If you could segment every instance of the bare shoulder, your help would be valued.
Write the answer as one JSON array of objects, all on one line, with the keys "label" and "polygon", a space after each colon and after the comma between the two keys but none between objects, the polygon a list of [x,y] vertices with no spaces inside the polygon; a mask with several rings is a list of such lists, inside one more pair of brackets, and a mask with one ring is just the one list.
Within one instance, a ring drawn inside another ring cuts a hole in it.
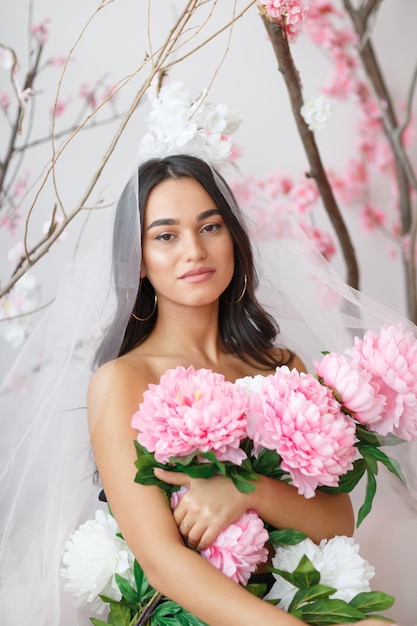
[{"label": "bare shoulder", "polygon": [[290,362],[289,366],[291,369],[294,368],[299,372],[302,373],[300,372],[306,373],[307,369],[303,361],[299,358],[297,354],[294,353]]},{"label": "bare shoulder", "polygon": [[89,383],[87,404],[90,428],[95,424],[98,418],[107,415],[109,419],[114,415],[124,412],[131,414],[136,410],[142,399],[144,393],[152,379],[152,375],[146,362],[135,361],[122,357],[106,363],[96,370]]}]

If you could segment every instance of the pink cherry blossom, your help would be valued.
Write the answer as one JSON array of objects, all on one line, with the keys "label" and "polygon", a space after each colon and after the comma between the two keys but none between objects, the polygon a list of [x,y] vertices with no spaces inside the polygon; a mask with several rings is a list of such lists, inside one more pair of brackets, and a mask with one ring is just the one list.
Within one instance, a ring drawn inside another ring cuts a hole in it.
[{"label": "pink cherry blossom", "polygon": [[[67,62],[68,58],[64,56],[53,56],[55,57],[51,57],[48,61],[48,64],[54,67],[55,67],[59,68],[64,66]],[[74,60],[72,56],[70,60],[71,62]]]},{"label": "pink cherry blossom", "polygon": [[260,0],[259,4],[265,6],[267,13],[279,23],[282,23],[285,27],[288,39],[290,43],[294,43],[301,31],[305,14],[308,8],[307,0]]},{"label": "pink cherry blossom", "polygon": [[314,180],[310,179],[304,179],[292,188],[289,195],[296,211],[302,214],[304,214],[310,210],[317,202],[319,198],[319,194],[317,186]]},{"label": "pink cherry blossom", "polygon": [[10,97],[7,91],[0,91],[0,108],[1,106],[6,112],[10,105]]},{"label": "pink cherry blossom", "polygon": [[313,242],[325,259],[327,259],[329,262],[336,253],[336,248],[334,240],[331,234],[326,232],[322,230],[317,227],[305,222],[300,222],[300,226],[307,235]]},{"label": "pink cherry blossom", "polygon": [[392,432],[397,436],[408,441],[417,437],[417,341],[412,332],[406,332],[401,324],[396,326],[385,325],[378,334],[371,330],[367,331],[362,339],[356,338],[353,348],[348,351],[349,356],[358,366],[368,372],[371,376],[371,384],[377,386],[380,394],[384,396],[386,401],[379,420],[372,423],[372,430],[380,434],[385,435]]},{"label": "pink cherry blossom", "polygon": [[246,435],[246,420],[247,397],[242,389],[225,380],[224,376],[206,369],[195,370],[192,366],[187,369],[180,367],[169,370],[162,375],[158,385],[151,384],[144,394],[139,409],[132,417],[132,427],[139,431],[137,439],[149,452],[153,452],[157,461],[164,464],[172,457],[185,457],[193,453],[214,451],[220,461],[230,461],[239,466],[246,455],[240,447],[240,442]]},{"label": "pink cherry blossom", "polygon": [[96,88],[90,86],[87,82],[83,82],[80,88],[79,95],[80,97],[85,99],[87,104],[91,109],[95,109],[98,103],[96,93]]},{"label": "pink cherry blossom", "polygon": [[268,551],[265,545],[269,536],[261,519],[255,511],[249,510],[221,532],[213,543],[201,552],[202,556],[223,573],[236,582],[246,585],[252,573],[256,571],[258,565],[262,562],[266,562],[268,557]]},{"label": "pink cherry blossom", "polygon": [[336,486],[340,477],[353,467],[352,463],[356,455],[355,442],[355,426],[353,421],[341,412],[341,407],[329,389],[322,385],[311,374],[299,374],[295,369],[290,371],[284,366],[274,374],[267,377],[260,391],[250,396],[250,405],[248,417],[248,433],[255,445],[276,450],[280,456],[282,469],[290,473],[293,483],[306,498],[314,496],[315,489],[320,485]]},{"label": "pink cherry blossom", "polygon": [[360,222],[364,231],[371,233],[384,224],[386,220],[386,215],[379,209],[369,204],[365,204],[362,208],[360,215]]},{"label": "pink cherry blossom", "polygon": [[30,29],[31,34],[36,37],[40,45],[45,45],[48,39],[49,34],[48,25],[50,22],[50,18],[45,18],[40,24],[32,25]]},{"label": "pink cherry blossom", "polygon": [[316,372],[325,385],[333,390],[337,399],[348,411],[352,412],[357,420],[365,424],[372,424],[380,418],[385,402],[385,398],[378,394],[378,387],[372,383],[372,377],[367,371],[359,368],[344,356],[337,353],[328,353],[320,362],[314,361]]}]

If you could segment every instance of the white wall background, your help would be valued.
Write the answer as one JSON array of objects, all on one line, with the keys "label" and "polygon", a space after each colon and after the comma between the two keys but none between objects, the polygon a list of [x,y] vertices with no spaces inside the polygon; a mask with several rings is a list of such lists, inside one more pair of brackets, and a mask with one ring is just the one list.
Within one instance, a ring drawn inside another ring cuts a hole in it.
[{"label": "white wall background", "polygon": [[[296,176],[307,169],[307,162],[292,118],[286,89],[256,7],[252,7],[234,27],[228,53],[215,79],[211,92],[211,101],[225,103],[242,111],[243,123],[236,137],[244,152],[240,163],[243,170],[259,176],[275,170],[282,170]],[[115,0],[98,13],[75,52],[75,62],[71,63],[61,88],[62,97],[72,99],[66,118],[70,123],[74,118],[79,87],[83,81],[93,83],[97,76],[105,74],[111,85],[134,70],[149,48],[147,29],[147,3],[130,0]],[[375,47],[393,96],[404,99],[414,65],[416,5],[408,0],[384,0],[374,32]],[[347,219],[355,244],[361,269],[361,289],[399,311],[405,312],[401,267],[384,253],[388,243],[382,238],[362,234],[351,214]],[[74,206],[98,164],[116,127],[112,125],[83,133],[65,152],[56,169],[59,191],[66,209]],[[65,55],[73,45],[86,21],[100,3],[90,0],[75,0],[70,4],[52,0],[35,0],[33,4],[33,23],[40,23],[45,16],[50,18],[50,36],[44,56]],[[355,149],[355,111],[348,104],[335,107],[328,125],[316,135],[324,164],[342,168]],[[114,201],[129,171],[143,127],[144,107],[137,111],[103,175],[91,199],[92,204],[101,193],[106,203]],[[226,49],[230,33],[226,32],[170,71],[171,78],[184,80],[191,94],[197,94],[212,80]],[[16,50],[23,69],[26,65],[28,9],[28,0],[16,0],[1,9],[4,15],[0,22],[0,41]],[[329,65],[323,54],[311,45],[307,38],[300,38],[292,50],[300,71],[306,97],[316,94],[328,73]],[[37,107],[32,137],[47,135],[49,128],[49,112],[56,90],[60,70],[46,69],[36,83]],[[150,36],[154,49],[163,39],[183,2],[155,1],[151,3]],[[213,16],[197,42],[204,39],[231,16],[234,2],[218,2]],[[31,227],[33,240],[50,214],[52,201],[47,188],[38,203]],[[36,174],[49,157],[51,150],[48,144],[29,153],[21,171],[27,168]],[[67,241],[44,262],[50,285],[57,279],[61,256],[72,247]],[[120,96],[120,110],[129,101],[144,77],[142,72]],[[1,251],[0,278],[4,280],[8,267],[3,257],[10,240],[0,232]],[[3,152],[7,134],[4,120],[0,120],[0,140]],[[0,90],[7,88],[7,73],[3,69],[0,73]],[[71,230],[73,238],[83,220],[78,219]],[[337,268],[343,276],[344,268],[341,262]],[[238,10],[247,4],[238,0]]]},{"label": "white wall background", "polygon": [[[295,176],[306,169],[307,163],[292,117],[284,83],[277,70],[277,63],[256,8],[252,7],[234,27],[229,51],[214,81],[210,98],[214,102],[223,102],[241,111],[244,120],[236,138],[244,152],[241,169],[259,176],[279,168]],[[72,63],[62,87],[62,97],[72,97],[75,104],[79,85],[84,81],[92,83],[101,74],[106,74],[111,84],[134,70],[149,48],[147,30],[147,3],[143,0],[115,0],[98,14],[75,53],[77,61]],[[394,95],[404,97],[417,56],[415,29],[417,22],[417,4],[409,0],[384,0],[374,33],[374,42],[388,83]],[[352,216],[347,220],[354,238],[362,274],[361,284],[364,291],[401,312],[405,311],[401,267],[385,253],[386,241],[380,237],[363,235]],[[57,168],[57,183],[64,206],[70,208],[78,201],[86,184],[95,170],[115,128],[115,124],[84,133],[69,147]],[[93,0],[34,0],[33,5],[33,23],[39,23],[46,17],[50,17],[50,37],[44,56],[66,55],[89,17],[99,4]],[[143,127],[144,109],[140,108],[131,121],[91,198],[92,204],[100,195],[108,204],[115,200],[131,168]],[[342,167],[355,148],[354,135],[355,113],[349,105],[335,109],[328,126],[317,136],[324,163]],[[213,78],[228,44],[228,32],[171,70],[171,77],[185,81],[191,93],[197,95]],[[2,3],[0,10],[0,41],[16,50],[23,68],[26,64],[29,5],[27,0]],[[53,249],[34,271],[42,284],[42,298],[45,302],[53,297],[64,261],[71,255],[84,219],[80,216],[74,223],[68,238]],[[329,67],[325,58],[302,37],[293,49],[307,96],[316,94]],[[49,112],[57,84],[58,70],[46,69],[36,84],[37,113],[34,122],[33,137],[43,136],[49,130]],[[172,20],[182,5],[180,1],[154,0],[151,5],[150,35],[154,48],[163,40]],[[52,189],[47,185],[37,206],[29,237],[36,239],[51,210]],[[203,32],[202,40],[232,15],[232,0],[218,2],[208,29]],[[29,153],[24,166],[38,174],[51,153],[47,144]],[[9,272],[7,256],[11,238],[0,230],[0,276],[3,281]],[[84,247],[99,236],[104,217],[91,218],[83,237]],[[0,374],[5,373],[14,353],[4,340],[0,339]],[[139,76],[120,98],[120,108],[129,101],[141,81]],[[0,120],[0,148],[3,153],[7,136],[7,126]],[[7,88],[6,73],[0,69],[0,91]],[[396,595],[400,594],[404,584],[397,579]],[[369,559],[382,551],[376,546]],[[388,580],[388,592],[396,581]],[[237,1],[238,8],[245,6],[245,2]],[[401,605],[396,615],[401,619]]]}]

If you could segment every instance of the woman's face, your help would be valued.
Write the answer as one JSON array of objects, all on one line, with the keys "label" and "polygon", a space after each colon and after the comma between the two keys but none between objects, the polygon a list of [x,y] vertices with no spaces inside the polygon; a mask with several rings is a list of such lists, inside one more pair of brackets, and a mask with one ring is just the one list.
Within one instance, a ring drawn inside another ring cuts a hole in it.
[{"label": "woman's face", "polygon": [[141,277],[147,277],[153,286],[160,302],[163,297],[173,302],[189,306],[202,306],[216,301],[229,284],[234,273],[234,253],[232,237],[213,200],[203,187],[194,179],[186,177],[177,180],[169,179],[157,185],[149,195],[145,211],[144,227],[142,247],[142,260]]}]

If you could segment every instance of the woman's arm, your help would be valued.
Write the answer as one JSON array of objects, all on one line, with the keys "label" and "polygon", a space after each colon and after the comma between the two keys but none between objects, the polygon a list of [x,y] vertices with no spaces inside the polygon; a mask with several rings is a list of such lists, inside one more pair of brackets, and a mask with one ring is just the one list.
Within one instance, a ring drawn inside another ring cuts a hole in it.
[{"label": "woman's arm", "polygon": [[[291,528],[303,532],[317,543],[324,538],[330,538],[336,535],[352,536],[354,528],[354,516],[349,496],[345,494],[328,494],[318,491],[313,498],[308,499],[298,494],[296,488],[281,481],[259,475],[259,480],[254,483],[256,489],[247,495],[239,492],[229,478],[218,476],[208,479],[192,479],[185,474],[156,469],[155,474],[162,480],[170,484],[188,486],[188,491],[181,500],[174,512],[175,521],[190,545],[203,549],[213,542],[219,533],[247,510],[252,509],[266,522],[279,529]],[[187,523],[187,531],[181,525],[182,521]]]},{"label": "woman's arm", "polygon": [[95,374],[90,385],[88,405],[92,444],[100,476],[110,507],[124,537],[144,571],[151,585],[208,624],[214,626],[252,626],[256,621],[266,626],[296,626],[300,624],[299,620],[259,599],[228,578],[196,553],[186,547],[179,533],[166,498],[158,487],[138,485],[134,482],[136,454],[133,443],[135,433],[130,426],[130,417],[136,409],[143,390],[138,385],[137,372],[129,371],[129,367],[117,362],[106,366]]},{"label": "woman's arm", "polygon": [[[135,555],[153,587],[182,606],[210,626],[252,626],[257,623],[267,626],[300,626],[302,622],[285,612],[257,598],[228,578],[195,552],[186,547],[179,532],[166,498],[161,490],[154,486],[145,486],[134,483],[136,457],[133,441],[135,433],[130,426],[130,419],[144,390],[138,386],[137,373],[116,362],[103,367],[94,375],[89,390],[88,409],[92,443],[100,476],[111,508],[125,539]],[[362,626],[383,626],[379,620],[364,620]]]}]

